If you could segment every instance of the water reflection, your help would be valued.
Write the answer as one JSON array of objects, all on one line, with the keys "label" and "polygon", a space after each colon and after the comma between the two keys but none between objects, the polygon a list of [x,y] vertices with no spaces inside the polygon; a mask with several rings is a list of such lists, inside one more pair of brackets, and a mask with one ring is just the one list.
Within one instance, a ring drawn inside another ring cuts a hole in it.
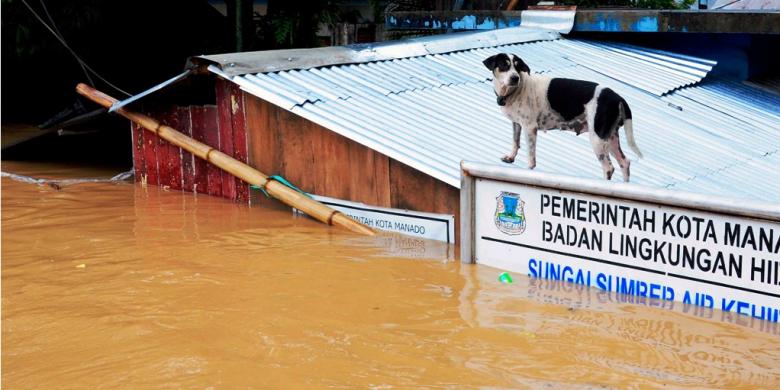
[{"label": "water reflection", "polygon": [[[460,295],[460,314],[472,327],[500,329],[520,337],[530,337],[538,344],[558,345],[559,359],[570,359],[577,364],[593,363],[613,373],[621,371],[659,380],[682,384],[730,387],[738,383],[751,383],[769,387],[778,383],[778,371],[774,362],[780,357],[780,351],[777,347],[778,324],[692,305],[618,294],[563,281],[530,278],[516,274],[514,284],[497,284],[496,279],[498,272],[485,267],[468,267],[461,270],[466,283]],[[560,344],[572,346],[561,350]]]}]

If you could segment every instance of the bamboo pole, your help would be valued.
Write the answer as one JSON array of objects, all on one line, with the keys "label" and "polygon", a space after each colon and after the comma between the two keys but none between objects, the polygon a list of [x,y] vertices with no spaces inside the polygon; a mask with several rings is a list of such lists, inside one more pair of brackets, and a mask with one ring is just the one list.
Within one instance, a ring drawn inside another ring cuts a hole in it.
[{"label": "bamboo pole", "polygon": [[[354,232],[366,235],[376,235],[373,230],[346,215],[304,195],[275,180],[269,178],[261,172],[233,158],[222,152],[189,137],[168,126],[162,124],[158,121],[150,117],[124,108],[119,108],[116,112],[152,132],[171,143],[216,166],[248,183],[263,188],[271,195],[289,206],[294,207],[320,221],[328,224],[341,226]],[[108,109],[118,101],[110,96],[87,85],[80,83],[76,89],[78,93]]]}]

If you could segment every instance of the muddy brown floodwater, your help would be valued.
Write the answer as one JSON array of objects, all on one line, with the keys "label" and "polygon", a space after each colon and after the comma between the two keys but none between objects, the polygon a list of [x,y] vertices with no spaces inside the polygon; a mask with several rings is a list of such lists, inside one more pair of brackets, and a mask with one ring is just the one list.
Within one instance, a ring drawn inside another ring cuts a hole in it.
[{"label": "muddy brown floodwater", "polygon": [[[780,330],[777,325],[672,303],[642,302],[578,286],[514,276],[514,284],[499,284],[495,268],[458,264],[446,245],[392,236],[361,238],[282,211],[237,205],[226,200],[125,183],[89,183],[63,186],[61,190],[2,178],[2,383],[7,389],[72,388],[272,388],[547,387],[672,387],[777,388],[780,381]],[[112,173],[80,168],[3,162],[3,171],[46,177],[108,176]]]}]

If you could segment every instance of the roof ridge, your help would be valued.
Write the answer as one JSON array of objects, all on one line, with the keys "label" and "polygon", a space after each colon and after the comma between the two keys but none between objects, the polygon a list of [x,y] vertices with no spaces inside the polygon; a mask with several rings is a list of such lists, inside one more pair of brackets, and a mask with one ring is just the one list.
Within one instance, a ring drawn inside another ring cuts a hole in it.
[{"label": "roof ridge", "polygon": [[197,66],[214,65],[229,77],[253,73],[263,73],[299,69],[308,69],[329,66],[372,62],[456,52],[482,48],[558,39],[562,36],[556,31],[524,27],[513,27],[498,30],[456,33],[404,40],[345,46],[327,47],[304,49],[291,49],[195,56],[188,59],[188,66],[193,67]]}]

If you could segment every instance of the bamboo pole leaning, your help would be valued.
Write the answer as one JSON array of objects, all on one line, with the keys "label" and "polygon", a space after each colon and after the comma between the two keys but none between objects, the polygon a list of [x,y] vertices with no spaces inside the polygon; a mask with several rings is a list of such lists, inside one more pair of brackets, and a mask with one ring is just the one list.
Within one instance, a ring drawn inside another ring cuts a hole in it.
[{"label": "bamboo pole leaning", "polygon": [[[124,108],[119,108],[116,112],[159,136],[174,145],[179,147],[233,175],[249,184],[258,186],[262,188],[275,198],[290,206],[295,208],[324,223],[331,225],[338,225],[354,232],[366,235],[376,235],[372,229],[342,213],[327,206],[275,180],[246,164],[210,146],[193,139],[166,125],[148,116]],[[116,99],[81,82],[76,89],[78,93],[104,107],[109,108],[116,103]]]}]

